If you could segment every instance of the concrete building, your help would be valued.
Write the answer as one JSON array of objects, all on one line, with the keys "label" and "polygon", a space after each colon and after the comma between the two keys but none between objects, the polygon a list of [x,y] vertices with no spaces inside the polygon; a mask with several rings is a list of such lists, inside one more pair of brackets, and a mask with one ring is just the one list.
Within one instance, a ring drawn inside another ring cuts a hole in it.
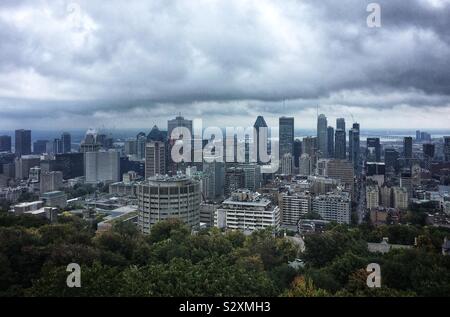
[{"label": "concrete building", "polygon": [[402,210],[406,210],[408,207],[408,192],[406,188],[400,187],[395,187],[392,189],[393,207]]},{"label": "concrete building", "polygon": [[313,166],[311,158],[308,154],[302,154],[300,158],[299,167],[299,175],[305,176],[309,176],[312,175],[313,171]]},{"label": "concrete building", "polygon": [[87,152],[85,154],[85,173],[86,183],[96,184],[101,182],[105,183],[118,182],[120,179],[119,171],[120,173],[120,154],[118,151],[111,150],[107,151]]},{"label": "concrete building", "polygon": [[312,210],[321,216],[323,220],[329,221],[333,221],[342,224],[351,224],[351,201],[350,194],[346,192],[338,191],[334,191],[336,192],[324,194],[316,196],[312,201]]},{"label": "concrete building", "polygon": [[249,232],[270,227],[278,229],[280,225],[280,210],[278,206],[273,203],[270,199],[263,198],[260,194],[246,190],[234,192],[229,199],[225,200],[217,210],[214,221],[216,227],[224,229],[239,230]]},{"label": "concrete building", "polygon": [[244,189],[245,187],[245,173],[243,169],[239,167],[230,167],[226,169],[225,176],[225,184],[224,191],[225,197],[229,197],[232,193],[240,189]]},{"label": "concrete building", "polygon": [[40,182],[40,193],[44,193],[49,192],[60,190],[63,186],[63,173],[58,171],[54,171],[56,172],[47,172],[41,173]]},{"label": "concrete building", "polygon": [[40,164],[40,156],[34,155],[23,155],[20,157],[16,158],[15,163],[15,175],[16,179],[22,180],[24,179],[28,179],[30,170],[33,167],[38,167]]},{"label": "concrete building", "polygon": [[283,225],[290,225],[297,226],[298,222],[301,217],[307,214],[311,211],[311,195],[305,192],[295,193],[288,192],[280,194],[279,200],[279,204],[281,215],[281,221]]},{"label": "concrete building", "polygon": [[366,197],[367,209],[370,210],[378,208],[380,204],[380,198],[379,200],[380,195],[378,186],[368,186],[366,190]]},{"label": "concrete building", "polygon": [[64,192],[60,191],[51,191],[53,192],[48,192],[41,194],[40,200],[44,202],[45,206],[50,207],[52,207],[63,208],[67,206],[67,196]]},{"label": "concrete building", "polygon": [[166,175],[166,153],[165,149],[166,149],[164,142],[153,141],[146,144],[145,151],[145,178],[147,178],[159,175]]},{"label": "concrete building", "polygon": [[289,153],[285,154],[281,157],[281,174],[284,175],[293,175],[294,162],[293,161],[293,155]]},{"label": "concrete building", "polygon": [[385,207],[383,208],[388,208],[392,207],[392,191],[391,187],[386,186],[382,186],[381,188],[380,186],[380,206]]},{"label": "concrete building", "polygon": [[190,227],[196,227],[200,225],[200,211],[201,195],[199,182],[183,175],[172,176],[174,177],[162,176],[158,176],[152,177],[138,184],[137,188],[138,206],[139,213],[138,222],[139,229],[145,234],[149,233],[152,226],[158,222],[169,219],[174,218],[180,219]]}]

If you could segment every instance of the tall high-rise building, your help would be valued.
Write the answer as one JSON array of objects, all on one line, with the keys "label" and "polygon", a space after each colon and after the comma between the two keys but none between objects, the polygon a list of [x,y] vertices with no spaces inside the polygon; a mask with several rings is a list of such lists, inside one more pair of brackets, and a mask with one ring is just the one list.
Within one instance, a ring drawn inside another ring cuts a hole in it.
[{"label": "tall high-rise building", "polygon": [[138,209],[138,226],[141,232],[145,234],[149,234],[152,226],[161,221],[174,218],[179,219],[187,225],[191,227],[196,227],[200,225],[200,210],[201,198],[200,183],[184,175],[178,175],[173,177],[163,176],[158,176],[152,177],[137,185]]},{"label": "tall high-rise building", "polygon": [[155,176],[160,175],[166,175],[166,160],[165,143],[160,141],[152,141],[146,144],[145,153],[145,179]]},{"label": "tall high-rise building", "polygon": [[392,203],[393,207],[401,210],[405,210],[407,209],[409,204],[408,203],[409,198],[407,189],[402,187],[396,187],[392,188]]},{"label": "tall high-rise building", "polygon": [[245,181],[244,188],[249,190],[252,191],[256,191],[260,189],[261,187],[261,167],[257,164],[242,164],[238,166],[244,170],[245,177]]},{"label": "tall high-rise building", "polygon": [[243,168],[237,167],[230,167],[226,169],[225,176],[225,185],[224,190],[225,196],[226,198],[230,197],[231,193],[232,193],[240,189],[246,188],[245,187],[245,172]]},{"label": "tall high-rise building", "polygon": [[413,138],[411,137],[405,137],[403,143],[403,157],[407,159],[411,159],[413,157],[412,152],[413,154]]},{"label": "tall high-rise building", "polygon": [[392,148],[387,148],[389,149],[385,149],[385,153],[384,155],[386,172],[389,173],[397,173],[399,170],[399,163],[398,161],[400,156],[398,151]]},{"label": "tall high-rise building", "polygon": [[366,145],[367,143],[366,152],[366,160],[369,162],[380,162],[381,160],[381,148],[380,139],[378,138],[367,138]]},{"label": "tall high-rise building", "polygon": [[298,139],[297,138],[294,142],[294,166],[297,168],[299,168],[299,160],[302,154],[302,141]]},{"label": "tall high-rise building", "polygon": [[70,153],[71,151],[71,134],[67,132],[63,132],[61,136],[62,148],[62,154]]},{"label": "tall high-rise building", "polygon": [[299,175],[306,176],[312,175],[313,169],[311,158],[308,154],[304,153],[301,157],[300,159],[299,166]]},{"label": "tall high-rise building", "polygon": [[302,154],[307,154],[312,158],[317,156],[318,145],[317,138],[315,137],[305,137],[304,139],[303,137],[302,148]]},{"label": "tall high-rise building", "polygon": [[349,133],[350,155],[350,159],[353,163],[354,169],[355,171],[359,171],[360,164],[360,126],[358,123],[354,123],[352,128]]},{"label": "tall high-rise building", "polygon": [[335,133],[335,153],[334,157],[337,159],[346,159],[346,131],[342,129],[337,129]]},{"label": "tall high-rise building", "polygon": [[341,130],[346,131],[346,126],[345,119],[343,118],[338,118],[336,121],[336,130]]},{"label": "tall high-rise building", "polygon": [[285,154],[289,154],[294,155],[294,117],[280,117],[279,120],[279,157],[282,158]]},{"label": "tall high-rise building", "polygon": [[137,134],[136,139],[136,155],[138,160],[144,160],[145,158],[146,145],[147,141],[147,135],[143,132],[141,132]]},{"label": "tall high-rise building", "polygon": [[95,152],[85,152],[85,175],[86,183],[114,182],[120,182],[120,152],[112,150],[106,151],[102,150]]},{"label": "tall high-rise building", "polygon": [[40,164],[40,156],[34,155],[24,155],[19,158],[19,157],[16,158],[15,163],[15,175],[16,179],[27,179],[29,176],[30,169],[33,167],[39,166]]},{"label": "tall high-rise building", "polygon": [[378,186],[374,185],[376,186],[368,186],[366,190],[366,206],[368,210],[370,210],[378,208],[380,204],[380,198],[379,200],[380,195]]},{"label": "tall high-rise building", "polygon": [[444,139],[444,158],[446,162],[450,162],[450,136],[445,136]]},{"label": "tall high-rise building", "polygon": [[322,114],[318,116],[317,125],[317,136],[318,144],[319,156],[323,158],[328,156],[328,127],[326,115]]},{"label": "tall high-rise building", "polygon": [[62,154],[63,152],[63,144],[61,140],[57,138],[53,140],[52,147],[52,153],[55,154]]},{"label": "tall high-rise building", "polygon": [[41,173],[40,178],[40,192],[41,194],[49,192],[51,192],[59,190],[63,187],[63,173],[59,171],[54,171],[50,172],[47,172]]},{"label": "tall high-rise building", "polygon": [[224,194],[225,170],[224,164],[220,157],[205,157],[205,161],[203,164],[203,170],[204,174],[208,177],[207,192],[206,199],[213,200],[222,198]]},{"label": "tall high-rise building", "polygon": [[[256,141],[256,145],[254,145],[254,149],[256,150],[256,160],[258,164],[262,163],[260,154],[267,148],[267,144],[268,138],[267,140],[267,135],[263,133],[263,129],[268,127],[263,117],[262,116],[258,116],[256,121],[254,125],[255,132],[255,136],[253,140],[254,144]],[[260,149],[260,144],[265,144],[264,148]]]},{"label": "tall high-rise building", "polygon": [[84,140],[81,142],[80,147],[80,152],[82,153],[99,151],[101,147],[101,144],[97,141],[97,137],[98,133],[95,129],[89,129],[86,133]]},{"label": "tall high-rise building", "polygon": [[293,155],[289,153],[285,153],[281,158],[281,174],[286,175],[293,175]]},{"label": "tall high-rise building", "polygon": [[327,129],[327,133],[328,133],[327,137],[328,145],[328,158],[334,158],[335,154],[335,143],[334,128],[330,126]]},{"label": "tall high-rise building", "polygon": [[195,137],[191,134],[193,134],[193,121],[191,120],[186,119],[182,116],[178,116],[174,119],[170,120],[168,120],[168,134],[167,136],[169,140],[172,140],[172,133],[175,128],[187,128],[190,132],[192,138]]},{"label": "tall high-rise building", "polygon": [[333,160],[326,160],[325,168],[326,170],[323,176],[331,177],[331,178],[340,180],[341,184],[346,185],[344,186],[353,192],[354,184],[354,171],[351,163],[346,160],[339,160],[335,159]]},{"label": "tall high-rise building", "polygon": [[11,142],[11,137],[7,135],[2,135],[4,136],[0,136],[0,152],[11,152],[12,148],[11,150],[12,145]]},{"label": "tall high-rise building", "polygon": [[19,157],[23,155],[28,155],[32,153],[31,148],[31,132],[30,130],[26,130],[20,129],[22,130],[16,130],[15,133],[15,155]]},{"label": "tall high-rise building", "polygon": [[[33,154],[39,155],[47,152],[47,148],[49,141],[47,140],[38,140],[33,143]],[[52,147],[53,149],[53,146]]]},{"label": "tall high-rise building", "polygon": [[424,158],[433,159],[435,155],[435,144],[431,143],[424,143],[423,146],[423,152]]},{"label": "tall high-rise building", "polygon": [[307,214],[311,211],[311,194],[303,192],[295,193],[287,192],[289,193],[282,193],[279,198],[279,204],[281,215],[281,221],[283,225],[289,225],[296,226],[301,217]]}]

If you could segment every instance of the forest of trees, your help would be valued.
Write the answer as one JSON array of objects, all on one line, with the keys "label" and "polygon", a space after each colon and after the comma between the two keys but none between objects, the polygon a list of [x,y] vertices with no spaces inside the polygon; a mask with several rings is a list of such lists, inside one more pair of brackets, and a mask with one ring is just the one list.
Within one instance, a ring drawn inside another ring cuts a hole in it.
[{"label": "forest of trees", "polygon": [[[150,235],[146,236],[139,233],[134,225],[125,223],[116,224],[111,230],[100,234],[95,234],[95,227],[75,216],[60,216],[57,224],[49,224],[44,220],[30,216],[13,216],[2,213],[0,217],[0,296],[242,296],[285,296],[289,297],[334,296],[450,296],[450,257],[441,255],[440,249],[443,239],[449,233],[435,228],[406,226],[392,226],[375,229],[366,225],[353,227],[335,225],[323,234],[305,238],[306,252],[299,255],[298,247],[282,235],[274,236],[271,230],[258,231],[247,237],[239,232],[222,232],[215,228],[192,234],[190,230],[177,220],[162,222],[154,226]],[[391,242],[412,244],[417,236],[417,248],[392,251],[385,255],[368,253],[367,241],[379,242],[382,237],[389,237]],[[382,289],[369,289],[366,285],[367,273],[364,268],[370,263],[380,263],[382,271]],[[68,263],[78,263],[81,267],[81,288],[70,288],[66,286],[67,270]],[[299,257],[305,261],[305,267],[297,270],[290,267],[287,263]]]}]

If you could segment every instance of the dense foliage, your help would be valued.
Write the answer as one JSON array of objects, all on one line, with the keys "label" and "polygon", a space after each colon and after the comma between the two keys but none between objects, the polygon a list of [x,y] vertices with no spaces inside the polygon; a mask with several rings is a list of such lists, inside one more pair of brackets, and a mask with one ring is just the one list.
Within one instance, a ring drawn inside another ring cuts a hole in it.
[{"label": "dense foliage", "polygon": [[[50,224],[43,220],[28,216],[11,216],[3,214],[0,218],[0,296],[289,296],[413,296],[450,295],[450,257],[442,256],[439,248],[446,233],[436,229],[401,226],[384,227],[377,229],[364,226],[354,228],[335,226],[323,234],[305,238],[306,252],[300,255],[307,265],[297,271],[287,264],[299,256],[298,247],[288,238],[274,236],[270,230],[258,231],[249,236],[236,232],[222,232],[217,229],[204,230],[194,234],[179,221],[173,220],[157,224],[148,236],[141,235],[132,224],[118,223],[109,231],[96,234],[91,225],[74,216],[60,216],[58,224]],[[384,236],[389,237],[393,243],[409,243],[417,237],[418,247],[414,249],[393,251],[385,255],[368,253],[366,241],[377,241]],[[366,265],[373,262],[378,263],[382,266],[383,288],[370,290],[366,285]],[[81,267],[81,288],[68,288],[65,282],[69,274],[66,270],[68,263],[78,263]]]}]

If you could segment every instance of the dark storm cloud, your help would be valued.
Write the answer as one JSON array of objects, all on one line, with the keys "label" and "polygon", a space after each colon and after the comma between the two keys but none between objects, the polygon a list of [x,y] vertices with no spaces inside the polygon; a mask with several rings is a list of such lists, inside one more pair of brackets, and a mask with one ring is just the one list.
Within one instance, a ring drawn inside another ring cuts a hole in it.
[{"label": "dark storm cloud", "polygon": [[86,116],[110,118],[143,111],[156,118],[175,113],[179,110],[199,116],[215,117],[235,115],[251,116],[260,111],[276,115],[313,108],[317,105],[356,107],[363,109],[390,109],[401,106],[442,108],[449,112],[450,104],[450,18],[450,2],[446,0],[379,0],[382,10],[382,28],[368,28],[366,6],[371,1],[297,0],[275,1],[264,0],[226,1],[171,1],[164,0],[142,1],[69,1],[61,0],[11,1],[0,2],[0,115],[4,121],[22,118],[36,119],[44,113],[51,119]]}]

